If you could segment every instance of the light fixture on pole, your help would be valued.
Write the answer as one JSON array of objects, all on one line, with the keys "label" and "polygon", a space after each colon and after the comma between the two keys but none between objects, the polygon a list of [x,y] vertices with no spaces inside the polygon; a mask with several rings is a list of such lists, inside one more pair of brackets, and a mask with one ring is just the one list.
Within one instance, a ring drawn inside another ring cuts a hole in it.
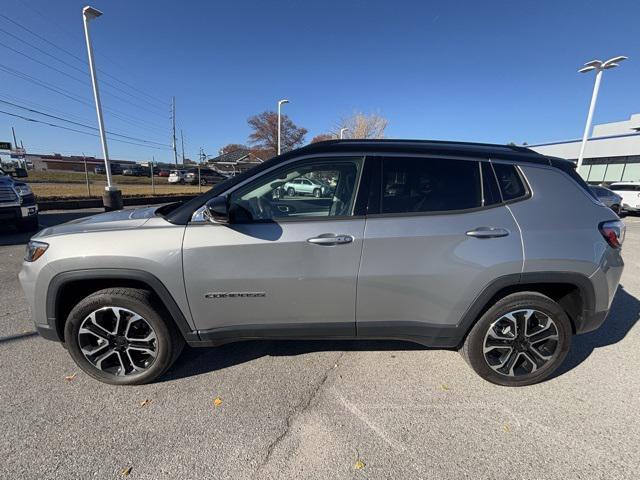
[{"label": "light fixture on pole", "polygon": [[344,127],[340,129],[339,139],[343,139],[344,132],[349,130],[349,128]]},{"label": "light fixture on pole", "polygon": [[603,71],[609,69],[617,67],[621,61],[625,60],[629,57],[623,56],[617,56],[605,61],[598,60],[594,60],[587,63],[579,71],[579,73],[585,73],[594,70],[596,71],[596,77],[586,123],[577,164],[577,170],[582,166],[587,140],[590,130],[598,94]]},{"label": "light fixture on pole", "polygon": [[103,203],[106,211],[121,209],[123,205],[121,193],[115,185],[113,184],[109,159],[107,142],[96,72],[92,45],[89,32],[89,22],[94,19],[102,15],[102,12],[90,6],[85,6],[82,11],[89,65],[91,77],[99,130],[105,165],[105,170],[107,178],[107,183],[103,197]]},{"label": "light fixture on pole", "polygon": [[281,106],[284,104],[289,103],[289,100],[285,99],[283,99],[278,101],[277,126],[277,155],[280,155],[281,151]]}]

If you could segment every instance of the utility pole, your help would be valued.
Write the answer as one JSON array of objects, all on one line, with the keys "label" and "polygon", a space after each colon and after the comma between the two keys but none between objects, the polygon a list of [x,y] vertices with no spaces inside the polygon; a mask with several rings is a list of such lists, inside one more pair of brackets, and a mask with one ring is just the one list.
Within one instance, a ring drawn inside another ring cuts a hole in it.
[{"label": "utility pole", "polygon": [[181,135],[181,139],[182,151],[183,165],[185,162],[185,157],[184,142],[184,138],[182,128],[180,131]]},{"label": "utility pole", "polygon": [[13,126],[11,127],[12,131],[14,144],[14,148],[18,149],[18,143],[17,141],[14,127]]},{"label": "utility pole", "polygon": [[174,156],[174,160],[176,168],[178,167],[177,152],[176,132],[175,105],[175,97],[176,96],[172,97],[172,117],[173,143],[172,141]]}]

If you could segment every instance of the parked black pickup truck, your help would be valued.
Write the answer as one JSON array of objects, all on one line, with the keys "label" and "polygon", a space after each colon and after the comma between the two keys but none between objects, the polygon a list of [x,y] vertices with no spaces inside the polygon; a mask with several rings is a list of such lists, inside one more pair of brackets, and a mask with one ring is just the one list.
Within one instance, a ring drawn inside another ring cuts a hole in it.
[{"label": "parked black pickup truck", "polygon": [[38,229],[38,208],[36,202],[35,197],[28,184],[20,180],[15,179],[0,167],[0,224],[15,224],[20,231],[34,231]]}]

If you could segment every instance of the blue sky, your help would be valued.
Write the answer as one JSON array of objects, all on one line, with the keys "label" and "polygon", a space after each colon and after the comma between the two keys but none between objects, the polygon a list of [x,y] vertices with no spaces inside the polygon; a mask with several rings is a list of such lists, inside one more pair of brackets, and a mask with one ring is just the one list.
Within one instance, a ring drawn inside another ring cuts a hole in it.
[{"label": "blue sky", "polygon": [[[285,111],[297,124],[310,130],[307,139],[326,131],[354,111],[377,112],[389,119],[388,137],[534,143],[581,137],[594,77],[576,73],[583,62],[618,55],[631,57],[619,68],[605,73],[595,117],[595,122],[619,121],[640,110],[640,44],[638,36],[639,1],[376,1],[155,1],[96,0],[91,4],[105,13],[91,25],[96,61],[103,72],[99,78],[122,89],[103,88],[103,104],[118,116],[106,111],[106,129],[126,136],[170,144],[169,97],[176,96],[178,129],[184,130],[187,156],[194,158],[201,146],[210,155],[227,143],[246,143],[249,116],[274,107],[279,97],[292,100]],[[0,18],[0,66],[12,68],[71,93],[73,97],[92,104],[87,65],[18,27],[5,16],[79,57],[86,59],[81,14],[85,1],[4,0]],[[95,113],[92,108],[0,70],[0,99],[96,127]],[[0,114],[0,140],[9,140],[12,124],[29,151],[101,155],[99,138],[28,122]],[[172,160],[172,152],[110,141],[111,158]],[[0,110],[40,119],[44,118],[0,102]],[[8,49],[7,46],[63,71],[66,76]],[[24,43],[25,41],[81,70],[75,70]],[[119,80],[154,97],[141,96]],[[87,130],[49,118],[49,122]]]}]

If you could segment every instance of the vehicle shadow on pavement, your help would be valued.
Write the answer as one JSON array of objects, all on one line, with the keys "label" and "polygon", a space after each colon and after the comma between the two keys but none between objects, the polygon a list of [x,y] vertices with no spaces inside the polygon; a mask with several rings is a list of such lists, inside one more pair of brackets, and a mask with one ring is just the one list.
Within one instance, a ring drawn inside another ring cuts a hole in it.
[{"label": "vehicle shadow on pavement", "polygon": [[586,360],[596,348],[612,345],[621,341],[640,319],[640,300],[628,293],[621,284],[616,293],[609,315],[603,324],[598,330],[585,334],[574,336],[571,349],[564,363],[550,378],[560,376],[576,367]]},{"label": "vehicle shadow on pavement", "polygon": [[[75,212],[67,212],[44,214],[39,214],[39,230],[48,227],[56,225],[80,218],[95,214],[100,212],[93,212],[89,213],[85,211]],[[38,232],[19,232],[15,227],[8,225],[0,224],[0,246],[5,246],[26,244],[32,236]]]},{"label": "vehicle shadow on pavement", "polygon": [[266,356],[292,356],[318,352],[345,351],[394,351],[425,350],[429,348],[411,342],[391,340],[250,340],[223,345],[219,347],[197,348],[186,347],[180,357],[169,371],[155,382],[159,383],[199,375],[251,361]]},{"label": "vehicle shadow on pavement", "polygon": [[[220,370],[267,356],[291,356],[317,352],[346,351],[397,351],[426,350],[430,348],[410,342],[395,340],[252,340],[227,344],[218,347],[200,348],[186,348],[174,365],[158,382],[171,381]],[[620,285],[615,297],[608,317],[602,327],[591,333],[574,336],[572,347],[564,363],[549,379],[562,375],[578,366],[588,358],[595,349],[620,342],[640,319],[640,300],[630,294]]]}]

